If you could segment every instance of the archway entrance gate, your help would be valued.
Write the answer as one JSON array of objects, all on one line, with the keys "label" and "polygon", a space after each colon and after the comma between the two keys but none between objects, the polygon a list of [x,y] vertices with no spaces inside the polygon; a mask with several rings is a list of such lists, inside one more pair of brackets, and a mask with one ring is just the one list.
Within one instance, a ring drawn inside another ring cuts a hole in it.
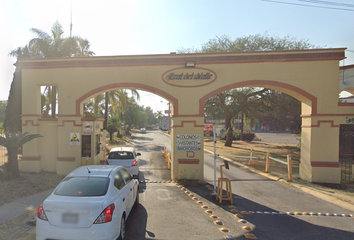
[{"label": "archway entrance gate", "polygon": [[[44,136],[27,143],[23,148],[23,156],[19,162],[21,171],[38,172],[42,170],[55,171],[59,174],[66,174],[84,163],[81,146],[72,144],[72,134],[84,135],[83,123],[92,122],[93,126],[92,137],[102,128],[102,122],[82,118],[83,114],[83,103],[101,93],[120,88],[131,88],[152,92],[172,102],[171,157],[171,179],[203,179],[204,152],[203,147],[204,102],[209,98],[223,91],[240,87],[264,87],[274,89],[290,95],[302,102],[302,124],[300,178],[315,182],[339,183],[341,175],[339,157],[339,124],[345,124],[348,118],[354,117],[354,105],[338,104],[339,84],[339,61],[345,58],[345,49],[324,49],[285,51],[229,53],[197,54],[177,54],[130,56],[94,57],[43,59],[19,59],[16,65],[22,71],[22,124],[23,132],[38,133]],[[53,119],[43,118],[41,114],[41,86],[58,86],[58,116]],[[90,160],[90,165],[98,160],[93,156]]]}]

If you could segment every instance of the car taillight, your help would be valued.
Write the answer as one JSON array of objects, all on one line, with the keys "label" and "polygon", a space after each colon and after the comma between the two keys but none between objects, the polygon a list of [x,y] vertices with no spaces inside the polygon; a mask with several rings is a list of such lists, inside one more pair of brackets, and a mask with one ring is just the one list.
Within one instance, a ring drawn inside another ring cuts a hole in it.
[{"label": "car taillight", "polygon": [[109,165],[108,159],[104,160],[106,161],[106,165]]},{"label": "car taillight", "polygon": [[95,224],[99,224],[108,222],[112,221],[113,212],[115,208],[115,206],[116,205],[112,204],[106,208],[100,215],[96,220],[94,223]]},{"label": "car taillight", "polygon": [[135,160],[132,165],[133,166],[137,166],[137,160]]},{"label": "car taillight", "polygon": [[45,213],[42,205],[40,205],[38,209],[37,216],[38,218],[43,220],[48,221],[48,220]]}]

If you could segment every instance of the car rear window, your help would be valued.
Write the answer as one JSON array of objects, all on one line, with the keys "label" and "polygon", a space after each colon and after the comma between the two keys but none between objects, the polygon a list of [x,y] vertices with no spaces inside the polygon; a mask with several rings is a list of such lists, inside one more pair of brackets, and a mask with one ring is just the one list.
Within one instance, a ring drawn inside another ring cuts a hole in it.
[{"label": "car rear window", "polygon": [[108,157],[108,159],[134,159],[134,154],[132,152],[128,151],[114,151],[116,152],[111,152]]},{"label": "car rear window", "polygon": [[109,182],[109,178],[99,177],[68,177],[63,180],[59,185],[54,193],[55,195],[68,196],[89,197],[100,196],[104,196],[107,192]]}]

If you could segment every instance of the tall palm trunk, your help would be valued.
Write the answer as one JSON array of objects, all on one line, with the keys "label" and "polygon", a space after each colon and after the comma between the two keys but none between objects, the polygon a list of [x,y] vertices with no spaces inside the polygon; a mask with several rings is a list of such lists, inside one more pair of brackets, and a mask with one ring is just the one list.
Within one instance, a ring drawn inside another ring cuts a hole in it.
[{"label": "tall palm trunk", "polygon": [[56,86],[52,86],[52,94],[51,98],[52,112],[52,118],[56,118],[56,106],[57,100],[56,98],[57,88]]},{"label": "tall palm trunk", "polygon": [[108,92],[105,92],[105,107],[104,120],[103,129],[106,130],[107,130],[108,120],[108,107],[109,97]]},{"label": "tall palm trunk", "polygon": [[231,123],[231,118],[232,120],[231,116],[227,116],[225,120],[225,126],[227,130],[226,140],[224,145],[230,147],[232,146],[233,138],[233,129]]}]

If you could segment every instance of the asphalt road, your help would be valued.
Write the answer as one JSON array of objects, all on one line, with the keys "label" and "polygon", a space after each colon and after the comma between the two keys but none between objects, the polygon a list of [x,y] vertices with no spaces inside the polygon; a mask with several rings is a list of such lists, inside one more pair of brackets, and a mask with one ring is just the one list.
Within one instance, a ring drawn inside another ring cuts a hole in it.
[{"label": "asphalt road", "polygon": [[[127,221],[127,239],[134,240],[152,239],[159,240],[191,239],[201,240],[246,239],[245,235],[250,231],[257,239],[276,240],[305,240],[309,239],[313,240],[336,239],[345,240],[354,239],[354,217],[340,216],[333,216],[334,214],[354,214],[347,210],[303,192],[298,189],[264,177],[230,162],[230,170],[224,170],[224,177],[231,179],[234,205],[242,215],[239,219],[235,217],[228,201],[219,204],[205,185],[188,186],[184,189],[166,181],[170,180],[170,172],[161,154],[165,145],[170,153],[171,144],[170,137],[159,131],[149,131],[145,134],[136,133],[132,139],[131,143],[141,154],[140,173],[140,204],[133,209]],[[204,173],[207,185],[213,186],[214,166],[214,160],[213,155],[205,152]],[[302,215],[307,212],[328,214],[332,216],[318,216]],[[224,163],[222,159],[217,159],[217,177],[220,177],[219,166]],[[33,229],[30,236],[20,240],[34,240],[34,234]],[[202,206],[205,206],[214,213],[206,213]],[[221,232],[220,228],[226,228],[229,232]],[[220,221],[223,225],[217,225],[214,221]],[[211,215],[216,215],[217,219],[210,218]],[[243,229],[248,226],[251,230]]]},{"label": "asphalt road", "polygon": [[[230,170],[224,170],[224,176],[230,179],[232,184],[234,204],[239,211],[255,212],[255,214],[244,214],[243,219],[247,221],[246,225],[250,226],[258,239],[354,239],[354,217],[295,215],[301,213],[346,214],[354,214],[347,210],[303,192],[298,189],[264,177],[231,163]],[[189,189],[202,197],[205,204],[217,211],[224,224],[231,232],[221,235],[213,222],[206,218],[204,211],[199,211],[192,200],[182,192],[175,192],[175,186],[164,186],[162,190],[158,184],[147,183],[142,190],[141,205],[128,221],[130,233],[139,228],[133,219],[147,219],[142,225],[146,228],[139,231],[140,235],[134,235],[131,239],[221,239],[228,234],[237,239],[244,239],[244,231],[238,221],[228,209],[229,203],[224,201],[221,205],[201,187],[190,187]],[[170,174],[160,156],[164,145],[170,150],[170,137],[165,135],[158,131],[148,131],[148,134],[136,134],[133,142],[141,153],[145,164],[140,166],[145,180],[170,180]],[[214,166],[214,159],[212,154],[205,153],[205,180],[213,186]],[[224,163],[222,159],[217,159],[217,177],[220,177],[219,166]],[[174,215],[172,222],[169,215]],[[294,215],[287,215],[288,211]],[[152,197],[156,201],[151,201]]]}]

